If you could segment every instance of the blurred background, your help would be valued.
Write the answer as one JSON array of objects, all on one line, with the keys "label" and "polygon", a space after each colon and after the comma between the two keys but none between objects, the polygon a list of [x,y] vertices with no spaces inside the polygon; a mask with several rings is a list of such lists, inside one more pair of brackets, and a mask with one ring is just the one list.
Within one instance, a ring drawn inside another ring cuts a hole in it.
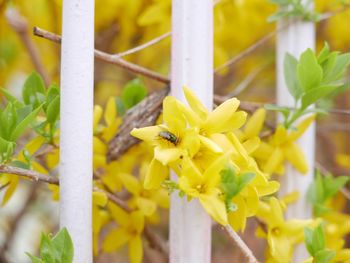
[{"label": "blurred background", "polygon": [[[273,34],[276,24],[267,22],[267,18],[276,11],[276,6],[266,0],[221,0],[214,6],[215,22],[215,67],[219,67],[267,35],[273,33],[271,38],[230,66],[224,67],[215,74],[215,92],[220,95],[235,94],[243,101],[258,102],[275,102],[275,38]],[[59,83],[60,69],[60,45],[47,40],[34,36],[31,29],[35,26],[61,35],[61,18],[62,0],[0,0],[0,85],[15,94],[20,94],[24,79],[34,70],[41,72],[47,83]],[[123,52],[169,32],[171,28],[171,0],[96,0],[95,35],[95,48],[113,54]],[[0,207],[0,254],[6,252],[13,263],[23,263],[28,262],[25,251],[36,253],[40,240],[40,232],[55,232],[58,226],[58,203],[51,200],[51,194],[47,188],[40,185],[34,187],[32,183],[22,182],[12,199],[4,207]],[[319,119],[317,131],[317,159],[328,170],[337,175],[345,175],[350,173],[350,114],[332,114]],[[316,0],[316,10],[322,13],[332,12],[332,17],[317,23],[317,51],[321,49],[325,41],[329,43],[331,49],[346,52],[350,52],[350,8],[346,8],[350,2],[338,0]],[[163,88],[164,84],[151,79],[136,75],[120,67],[96,60],[95,67],[95,103],[104,106],[109,97],[120,95],[123,88],[129,81],[139,77],[149,92]],[[170,36],[141,51],[124,57],[129,61],[165,75],[169,75],[170,59]],[[222,231],[214,226],[213,231],[213,262],[242,262],[240,254]],[[255,223],[251,221],[243,237],[259,258],[263,257],[264,241],[254,238]],[[122,251],[116,255],[102,255],[96,258],[94,262],[127,262],[126,251]],[[350,91],[334,100],[332,107],[339,109],[349,109],[350,101]],[[145,251],[145,262],[157,262],[157,251]],[[165,215],[161,226],[166,237],[167,216]],[[0,198],[4,195],[0,189]]]}]

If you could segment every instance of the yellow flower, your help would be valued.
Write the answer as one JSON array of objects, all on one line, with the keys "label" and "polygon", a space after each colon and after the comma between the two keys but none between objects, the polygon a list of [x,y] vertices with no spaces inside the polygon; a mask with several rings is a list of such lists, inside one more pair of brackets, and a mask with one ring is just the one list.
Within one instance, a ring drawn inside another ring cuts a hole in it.
[{"label": "yellow flower", "polygon": [[314,120],[315,116],[310,116],[302,121],[297,125],[296,130],[287,131],[285,127],[281,125],[277,127],[275,132],[269,140],[268,144],[262,143],[260,147],[255,151],[254,156],[263,161],[264,163],[263,167],[263,171],[269,174],[276,172],[282,172],[281,167],[285,160],[289,161],[299,172],[305,174],[308,170],[308,165],[305,159],[305,157],[302,151],[296,142],[302,135],[307,129]]},{"label": "yellow flower", "polygon": [[183,87],[184,93],[187,101],[190,107],[185,106],[185,105],[178,101],[177,102],[179,108],[183,113],[191,126],[196,127],[201,135],[208,137],[212,134],[217,133],[223,133],[235,130],[241,127],[245,123],[247,114],[242,111],[236,111],[238,108],[240,103],[238,99],[234,98],[228,100],[223,103],[216,108],[210,113],[190,89],[186,87]]},{"label": "yellow flower", "polygon": [[186,156],[190,156],[191,157],[199,150],[200,144],[198,136],[194,129],[188,128],[186,121],[181,115],[177,114],[178,110],[175,98],[173,97],[166,97],[163,102],[163,119],[166,125],[159,125],[142,128],[134,128],[131,132],[132,135],[154,146],[154,158],[164,165],[167,165],[178,161]]},{"label": "yellow flower", "polygon": [[311,220],[290,220],[286,221],[284,220],[282,207],[280,203],[276,198],[272,197],[269,201],[269,203],[260,202],[259,210],[257,214],[259,219],[260,219],[266,224],[267,228],[267,232],[263,232],[261,228],[258,229],[257,234],[258,236],[266,238],[268,242],[269,248],[268,254],[272,260],[271,262],[290,262],[292,257],[293,251],[295,245],[302,242],[304,238],[304,229],[306,226],[310,226],[316,223],[315,221]]},{"label": "yellow flower", "polygon": [[156,211],[158,205],[164,208],[167,208],[169,204],[169,199],[165,189],[160,189],[149,191],[143,188],[143,183],[134,176],[124,173],[119,176],[124,186],[132,195],[128,202],[130,208],[136,208],[142,212],[145,216],[149,217],[153,215]]},{"label": "yellow flower", "polygon": [[190,197],[198,198],[199,201],[208,214],[212,216],[214,220],[223,225],[227,225],[227,217],[226,208],[223,200],[220,198],[221,192],[218,187],[220,183],[221,179],[220,172],[228,161],[228,156],[227,154],[216,159],[213,163],[209,165],[207,169],[202,174],[200,171],[194,164],[190,159],[186,158],[182,163],[183,169],[181,177],[179,179],[179,185],[180,189],[186,193]]},{"label": "yellow flower", "polygon": [[123,246],[123,245],[128,244],[129,256],[131,263],[141,263],[143,255],[143,249],[141,235],[143,231],[144,227],[144,215],[139,211],[135,211],[130,213],[130,214],[126,212],[119,207],[112,203],[109,203],[107,206],[113,218],[117,223],[119,227],[110,231],[106,236],[103,242],[102,247],[105,252],[112,252],[117,250]]},{"label": "yellow flower", "polygon": [[92,214],[93,218],[93,249],[94,255],[98,254],[99,245],[98,247],[99,234],[102,227],[108,222],[109,216],[107,212],[103,209],[100,209],[100,207],[105,207],[108,201],[107,195],[101,192],[93,192],[93,201],[92,210],[93,210]]}]

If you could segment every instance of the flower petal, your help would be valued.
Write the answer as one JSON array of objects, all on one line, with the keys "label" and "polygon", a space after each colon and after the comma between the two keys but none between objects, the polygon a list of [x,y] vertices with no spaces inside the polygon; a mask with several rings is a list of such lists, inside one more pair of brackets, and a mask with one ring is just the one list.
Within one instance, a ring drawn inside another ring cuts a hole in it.
[{"label": "flower petal", "polygon": [[104,119],[107,125],[108,126],[109,126],[113,123],[117,116],[117,110],[115,98],[111,97],[110,97],[107,102],[104,115]]},{"label": "flower petal", "polygon": [[167,177],[169,173],[167,166],[162,165],[159,161],[153,158],[150,164],[144,180],[144,188],[148,190],[160,188],[161,184]]},{"label": "flower petal", "polygon": [[175,98],[171,96],[167,96],[163,101],[163,119],[169,128],[170,132],[180,131],[184,130],[186,127],[186,121],[183,115],[182,114],[178,114],[179,110],[177,106],[177,103]]},{"label": "flower petal", "polygon": [[130,214],[129,220],[130,220],[132,225],[135,229],[138,234],[142,232],[144,228],[145,220],[144,221],[144,216],[141,211],[135,211]]},{"label": "flower petal", "polygon": [[107,205],[109,210],[111,213],[111,215],[113,218],[120,226],[127,227],[130,225],[130,217],[128,213],[126,212],[121,208],[115,204],[111,202],[110,201]]},{"label": "flower petal", "polygon": [[120,175],[119,177],[122,182],[124,186],[128,191],[134,195],[139,195],[140,191],[141,191],[141,187],[140,183],[137,178],[130,174],[126,173],[120,173]]},{"label": "flower petal", "polygon": [[176,148],[177,147],[171,148],[166,148],[156,147],[154,150],[154,158],[156,159],[164,165],[168,165],[169,163],[174,162],[180,160],[180,158],[185,156],[186,152],[184,149]]},{"label": "flower petal", "polygon": [[157,144],[155,142],[158,138],[159,137],[159,133],[163,130],[161,127],[157,126],[148,126],[150,127],[139,128],[135,128],[129,133],[133,136],[139,139],[147,142],[153,145]]},{"label": "flower petal", "polygon": [[269,174],[270,174],[274,173],[279,165],[283,162],[284,158],[284,156],[282,150],[279,148],[275,148],[275,149],[270,156],[266,163],[265,163],[263,171]]},{"label": "flower petal", "polygon": [[103,251],[108,252],[112,252],[118,250],[118,249],[129,241],[131,237],[130,236],[126,229],[122,228],[118,228],[108,232],[103,241],[102,246]]},{"label": "flower petal", "polygon": [[246,138],[251,138],[259,135],[263,127],[264,122],[266,117],[266,110],[263,108],[259,108],[261,109],[256,110],[253,114],[249,119],[246,124],[244,128],[244,132],[246,136]]},{"label": "flower petal", "polygon": [[312,123],[315,119],[315,115],[312,115],[302,120],[297,126],[297,130],[295,131],[291,131],[289,135],[288,136],[288,140],[291,141],[295,141],[302,136],[307,129]]},{"label": "flower petal", "polygon": [[130,240],[129,245],[129,253],[130,263],[140,263],[142,262],[143,254],[143,248],[142,241],[140,236],[136,236]]},{"label": "flower petal", "polygon": [[232,118],[239,105],[239,100],[235,99],[237,98],[233,98],[226,101],[217,107],[214,111],[209,114],[205,122],[202,127],[202,130],[207,134],[226,132],[227,131],[229,122],[233,120],[230,118]]},{"label": "flower petal", "polygon": [[185,86],[183,88],[184,94],[188,103],[194,112],[196,112],[201,119],[205,119],[207,116],[209,112],[208,111],[206,108],[197,97],[192,90]]},{"label": "flower petal", "polygon": [[224,202],[219,198],[217,194],[207,195],[202,194],[199,196],[199,200],[203,207],[214,220],[222,225],[226,225],[228,221],[227,218],[226,208]]},{"label": "flower petal", "polygon": [[286,158],[300,173],[305,174],[307,173],[309,168],[308,167],[307,160],[306,162],[305,156],[301,149],[297,144],[293,143],[289,143],[285,148],[284,146],[284,150]]},{"label": "flower petal", "polygon": [[140,197],[139,196],[136,200],[137,205],[141,212],[146,216],[151,216],[156,210],[157,206],[155,202],[146,198]]}]

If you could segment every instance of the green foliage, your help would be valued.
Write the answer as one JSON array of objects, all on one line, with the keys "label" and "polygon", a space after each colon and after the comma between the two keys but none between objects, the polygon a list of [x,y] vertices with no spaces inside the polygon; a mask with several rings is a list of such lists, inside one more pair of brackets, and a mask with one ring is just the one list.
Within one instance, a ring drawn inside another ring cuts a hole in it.
[{"label": "green foliage", "polygon": [[[300,117],[309,113],[317,113],[326,114],[330,104],[329,100],[343,92],[349,88],[349,84],[345,84],[341,81],[345,74],[350,62],[350,53],[342,54],[338,52],[331,52],[328,45],[326,43],[323,49],[318,56],[309,48],[301,54],[299,61],[294,57],[287,53],[284,60],[284,71],[285,81],[289,92],[294,98],[294,108],[271,105],[265,105],[266,109],[280,112],[284,118],[284,127],[291,128],[295,121]],[[319,108],[309,108],[312,104],[316,104]]]},{"label": "green foliage", "polygon": [[226,207],[228,211],[232,211],[236,210],[236,206],[232,203],[232,198],[238,194],[254,179],[255,175],[255,173],[248,172],[237,175],[233,166],[229,164],[226,168],[221,171],[221,187],[225,197],[225,201]]},{"label": "green foliage", "polygon": [[50,235],[42,234],[41,238],[40,249],[40,257],[34,256],[29,253],[26,253],[33,263],[71,263],[73,260],[74,252],[73,243],[71,238],[66,228],[62,228],[52,239]]},{"label": "green foliage", "polygon": [[307,200],[313,205],[313,209],[315,216],[321,216],[330,211],[330,208],[326,206],[326,202],[336,195],[341,188],[349,181],[349,177],[345,176],[340,176],[334,177],[330,174],[326,176],[322,176],[319,171],[317,171],[315,180],[311,184],[308,190],[307,195]]},{"label": "green foliage", "polygon": [[312,11],[310,7],[311,1],[307,1],[306,3],[302,0],[269,0],[273,3],[279,6],[280,7],[278,11],[269,17],[268,20],[270,22],[276,21],[282,18],[291,17],[298,17],[302,19],[302,20],[311,21],[319,21],[320,19],[320,15],[317,11]]},{"label": "green foliage", "polygon": [[144,99],[147,95],[147,90],[145,86],[141,80],[139,79],[135,79],[128,82],[123,89],[122,93],[121,98],[117,98],[116,104],[117,103],[118,114],[122,116],[129,108],[131,108],[137,104]]},{"label": "green foliage", "polygon": [[[13,154],[16,146],[16,142],[19,138],[30,125],[35,125],[35,131],[47,138],[49,142],[52,142],[54,134],[58,125],[59,115],[60,98],[58,85],[51,85],[49,89],[46,91],[43,80],[35,71],[26,80],[23,86],[22,95],[23,102],[19,100],[12,95],[5,89],[0,88],[0,92],[4,95],[7,100],[6,106],[2,109],[0,107],[0,163],[8,162]],[[46,116],[44,121],[38,124],[35,119],[43,109]],[[25,165],[21,164],[22,168]]]},{"label": "green foliage", "polygon": [[319,224],[314,230],[310,228],[306,227],[304,230],[305,242],[306,247],[309,253],[314,259],[316,263],[325,263],[330,262],[335,255],[335,251],[330,250],[326,249],[325,242],[325,237],[323,229],[322,224]]}]

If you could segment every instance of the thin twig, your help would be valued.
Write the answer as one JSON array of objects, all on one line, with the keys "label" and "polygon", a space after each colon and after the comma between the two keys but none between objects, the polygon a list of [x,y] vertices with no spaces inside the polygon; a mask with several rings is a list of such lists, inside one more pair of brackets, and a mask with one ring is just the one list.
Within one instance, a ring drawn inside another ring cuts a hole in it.
[{"label": "thin twig", "polygon": [[[131,72],[142,75],[149,78],[153,79],[166,84],[170,83],[170,79],[163,75],[151,70],[130,62],[126,61],[111,54],[95,49],[95,57],[108,63],[116,65],[120,67],[128,70]],[[61,43],[61,36],[45,30],[38,27],[34,27],[33,33],[37,36],[50,40],[57,43]]]},{"label": "thin twig", "polygon": [[28,170],[16,167],[4,165],[0,165],[0,175],[1,173],[17,175],[31,179],[32,181],[41,182],[58,185],[59,184],[59,180],[55,177],[50,176],[42,174],[33,170]]},{"label": "thin twig", "polygon": [[113,55],[115,58],[119,58],[135,53],[140,51],[144,49],[154,45],[158,43],[168,37],[171,36],[171,32],[169,31],[143,44],[130,49],[120,53]]},{"label": "thin twig", "polygon": [[226,225],[224,228],[225,230],[233,241],[235,242],[238,247],[243,253],[246,257],[249,263],[258,263],[258,261],[255,257],[253,253],[241,238],[233,229],[230,225]]},{"label": "thin twig", "polygon": [[37,48],[31,38],[28,28],[28,23],[24,17],[19,13],[17,9],[13,8],[8,8],[5,13],[6,18],[8,23],[15,32],[17,33],[28,52],[28,53],[35,68],[42,77],[47,87],[50,83],[49,75],[44,66],[40,57],[39,52]]}]

